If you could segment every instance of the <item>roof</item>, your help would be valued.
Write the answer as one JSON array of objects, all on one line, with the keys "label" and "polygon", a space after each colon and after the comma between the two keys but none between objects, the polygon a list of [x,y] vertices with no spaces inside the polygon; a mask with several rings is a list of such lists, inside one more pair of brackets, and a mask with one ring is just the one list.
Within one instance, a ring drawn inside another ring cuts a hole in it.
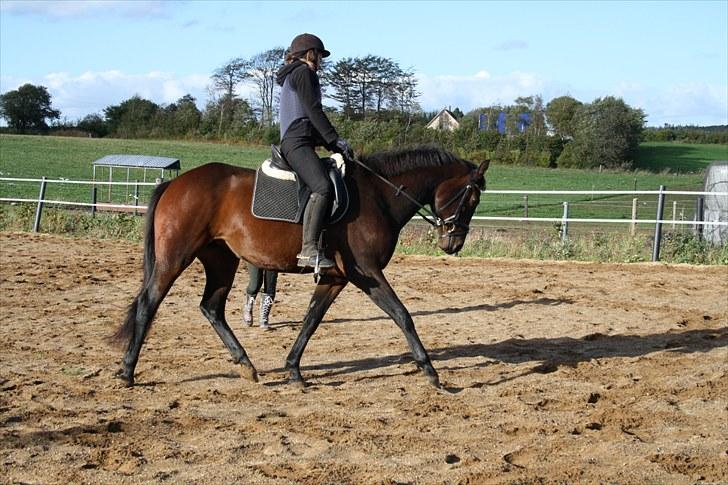
[{"label": "roof", "polygon": [[138,155],[107,155],[93,162],[93,165],[111,166],[118,167],[148,168],[167,169],[180,169],[180,160],[175,158]]},{"label": "roof", "polygon": [[[452,130],[459,127],[459,123],[454,115],[447,108],[443,108],[426,126],[426,128],[441,129],[445,129]],[[440,120],[444,118],[446,120],[444,123]]]}]

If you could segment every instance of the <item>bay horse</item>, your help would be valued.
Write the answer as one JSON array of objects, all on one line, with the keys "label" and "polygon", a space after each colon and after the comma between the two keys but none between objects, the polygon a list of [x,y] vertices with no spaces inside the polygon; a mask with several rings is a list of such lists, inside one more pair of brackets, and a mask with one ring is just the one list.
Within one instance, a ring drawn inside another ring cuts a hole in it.
[{"label": "bay horse", "polygon": [[[399,326],[404,333],[415,362],[434,386],[439,387],[439,378],[417,334],[412,318],[382,273],[392,256],[401,230],[414,215],[429,205],[431,219],[424,216],[437,230],[439,247],[448,254],[456,253],[463,247],[471,219],[485,186],[486,160],[478,166],[437,147],[424,146],[405,150],[382,152],[347,164],[346,182],[350,195],[350,207],[346,217],[326,229],[324,238],[327,253],[337,265],[321,274],[315,287],[298,336],[285,361],[290,383],[306,386],[299,367],[303,351],[333,301],[349,281],[360,289]],[[206,282],[200,308],[231,354],[234,362],[242,365],[243,377],[257,382],[257,371],[225,320],[225,306],[240,260],[244,259],[260,268],[282,272],[299,273],[296,256],[301,246],[302,230],[299,224],[255,218],[250,212],[256,171],[220,163],[211,163],[193,169],[174,179],[160,184],[153,193],[147,210],[144,247],[142,287],[130,305],[124,323],[117,329],[114,339],[127,346],[118,375],[128,387],[134,385],[134,373],[144,339],[162,301],[179,275],[197,258],[205,268]]]}]

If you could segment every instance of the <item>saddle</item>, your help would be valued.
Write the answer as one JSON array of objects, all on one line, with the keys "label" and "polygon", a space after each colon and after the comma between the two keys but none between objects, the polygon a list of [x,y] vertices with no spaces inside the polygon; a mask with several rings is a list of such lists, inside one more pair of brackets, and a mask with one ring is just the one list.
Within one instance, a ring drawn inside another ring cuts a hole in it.
[{"label": "saddle", "polygon": [[[271,158],[265,160],[257,170],[252,201],[252,213],[256,218],[297,223],[302,223],[303,214],[311,192],[307,186],[299,181],[297,174],[293,171],[276,145],[271,145],[272,153]],[[330,157],[320,159],[328,168],[328,174],[334,190],[334,198],[328,220],[328,224],[336,223],[343,218],[349,208],[349,194],[344,179],[345,164],[343,158],[340,154],[334,154]]]}]

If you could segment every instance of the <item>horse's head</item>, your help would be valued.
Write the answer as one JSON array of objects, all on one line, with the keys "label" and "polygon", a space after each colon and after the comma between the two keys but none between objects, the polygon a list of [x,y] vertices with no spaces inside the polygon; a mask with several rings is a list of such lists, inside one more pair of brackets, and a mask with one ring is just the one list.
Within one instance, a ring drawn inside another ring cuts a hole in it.
[{"label": "horse's head", "polygon": [[453,177],[445,181],[438,186],[436,191],[433,209],[438,219],[436,227],[439,236],[437,245],[448,254],[457,253],[462,248],[469,230],[469,225],[480,199],[481,190],[485,190],[486,182],[484,174],[489,165],[489,161],[485,160],[478,167],[458,176]]}]

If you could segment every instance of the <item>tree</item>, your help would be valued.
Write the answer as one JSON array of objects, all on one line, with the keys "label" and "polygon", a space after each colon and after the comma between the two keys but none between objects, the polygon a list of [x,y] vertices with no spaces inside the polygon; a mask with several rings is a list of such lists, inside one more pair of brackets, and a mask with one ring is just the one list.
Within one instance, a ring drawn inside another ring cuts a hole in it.
[{"label": "tree", "polygon": [[562,96],[553,99],[547,104],[545,113],[548,123],[554,131],[556,135],[564,139],[568,139],[573,138],[575,129],[574,122],[574,118],[582,103],[575,99],[569,96]]},{"label": "tree", "polygon": [[29,84],[24,84],[17,89],[0,95],[0,116],[7,121],[9,126],[13,127],[18,133],[25,133],[30,130],[37,130],[44,131],[48,129],[46,119],[60,119],[60,111],[51,108],[51,97],[46,87]]},{"label": "tree", "polygon": [[356,94],[354,90],[354,83],[355,67],[353,58],[346,58],[340,60],[330,68],[327,68],[322,75],[322,80],[333,89],[333,93],[328,94],[332,99],[340,103],[342,112],[348,119],[354,114],[356,101]]},{"label": "tree", "polygon": [[574,115],[574,139],[566,147],[559,160],[559,166],[567,165],[585,168],[592,168],[602,165],[608,168],[632,168],[638,153],[640,139],[644,124],[645,115],[642,110],[630,107],[621,99],[609,96],[581,106]]},{"label": "tree", "polygon": [[194,134],[199,128],[201,117],[201,113],[196,105],[196,100],[191,94],[186,94],[169,107],[174,107],[172,110],[171,130],[173,135],[181,136]]},{"label": "tree", "polygon": [[420,110],[417,100],[420,94],[417,90],[417,80],[414,74],[411,70],[404,71],[400,70],[390,88],[388,95],[389,107],[403,114],[412,114]]},{"label": "tree", "polygon": [[[241,99],[237,97],[233,98],[226,103],[223,99],[215,99],[214,97],[209,100],[201,118],[200,127],[201,134],[211,137],[216,137],[221,140],[226,137],[233,138],[239,138],[245,134],[250,128],[255,126],[255,119],[254,114],[247,101]],[[223,109],[228,113],[225,117],[220,116]],[[220,120],[225,120],[221,125]]]},{"label": "tree", "polygon": [[213,90],[224,93],[218,98],[219,104],[219,109],[218,138],[222,133],[224,123],[231,124],[233,117],[233,106],[237,97],[236,89],[239,84],[251,76],[249,70],[252,63],[242,58],[233,58],[226,64],[215,70],[211,78],[213,82]]},{"label": "tree", "polygon": [[371,55],[360,58],[346,58],[339,61],[331,68],[326,69],[324,76],[327,83],[334,91],[328,96],[340,103],[343,112],[347,118],[357,115],[364,117],[370,113],[375,113],[379,117],[388,108],[401,108],[401,112],[414,112],[418,107],[415,99],[420,95],[416,89],[416,80],[411,72],[402,70],[397,63],[390,59]]},{"label": "tree", "polygon": [[84,131],[94,137],[105,137],[109,132],[108,126],[103,117],[98,114],[91,114],[86,116],[78,122],[78,129]]},{"label": "tree", "polygon": [[251,59],[250,76],[258,91],[258,97],[261,107],[261,122],[269,127],[273,126],[274,118],[273,114],[276,102],[275,92],[276,80],[276,75],[284,60],[285,49],[281,47],[277,47],[256,55]]},{"label": "tree", "polygon": [[111,134],[117,136],[124,138],[141,138],[148,137],[151,133],[155,125],[156,118],[160,109],[158,105],[151,101],[141,98],[138,94],[118,105],[113,105],[104,109],[106,120]]}]

